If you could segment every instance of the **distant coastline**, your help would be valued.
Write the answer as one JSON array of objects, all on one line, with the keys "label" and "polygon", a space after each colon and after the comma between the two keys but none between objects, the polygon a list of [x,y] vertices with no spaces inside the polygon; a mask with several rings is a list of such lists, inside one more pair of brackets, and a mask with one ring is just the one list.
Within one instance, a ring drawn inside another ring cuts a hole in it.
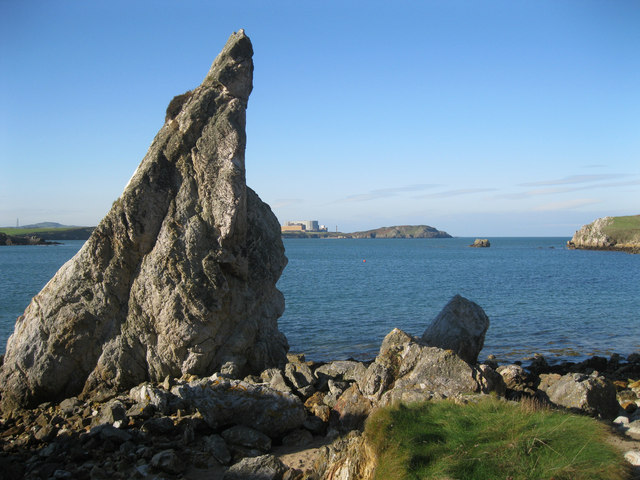
[{"label": "distant coastline", "polygon": [[27,225],[20,227],[0,227],[0,245],[51,245],[60,240],[87,240],[96,227],[84,227],[68,226],[50,222],[45,222],[32,225]]},{"label": "distant coastline", "polygon": [[313,232],[304,231],[282,232],[282,238],[304,238],[311,239],[318,238],[341,239],[371,239],[382,238],[386,239],[395,238],[454,238],[446,232],[427,225],[404,225],[402,226],[381,227],[376,229],[349,233],[339,232],[329,232],[325,231]]}]

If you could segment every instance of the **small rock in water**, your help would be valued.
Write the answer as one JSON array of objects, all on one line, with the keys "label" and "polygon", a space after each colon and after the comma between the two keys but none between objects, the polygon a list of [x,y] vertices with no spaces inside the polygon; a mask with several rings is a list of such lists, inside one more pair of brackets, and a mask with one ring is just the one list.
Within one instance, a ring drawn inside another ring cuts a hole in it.
[{"label": "small rock in water", "polygon": [[475,239],[473,244],[470,245],[470,247],[479,248],[486,248],[490,247],[490,243],[488,239]]}]

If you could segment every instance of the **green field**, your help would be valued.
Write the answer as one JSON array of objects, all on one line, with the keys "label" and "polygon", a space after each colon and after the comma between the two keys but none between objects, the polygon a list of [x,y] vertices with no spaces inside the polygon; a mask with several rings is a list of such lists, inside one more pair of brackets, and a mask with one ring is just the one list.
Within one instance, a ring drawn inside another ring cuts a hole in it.
[{"label": "green field", "polygon": [[88,238],[95,227],[68,227],[52,228],[48,227],[36,228],[23,228],[5,227],[0,229],[0,233],[12,236],[36,236],[45,240],[85,240]]},{"label": "green field", "polygon": [[640,244],[640,215],[634,215],[632,216],[628,216],[612,217],[612,222],[602,229],[607,236],[618,244]]}]

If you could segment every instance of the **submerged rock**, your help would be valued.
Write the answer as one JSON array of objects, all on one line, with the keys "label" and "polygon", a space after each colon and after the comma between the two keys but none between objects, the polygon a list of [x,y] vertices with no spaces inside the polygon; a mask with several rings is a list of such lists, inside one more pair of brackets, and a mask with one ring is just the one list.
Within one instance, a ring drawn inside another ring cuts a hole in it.
[{"label": "submerged rock", "polygon": [[245,183],[245,112],[252,87],[253,52],[250,40],[242,30],[232,35],[200,86],[172,102],[165,122],[127,187],[77,255],[67,262],[41,291],[18,320],[8,344],[0,379],[3,409],[39,404],[101,389],[124,390],[148,380],[158,382],[167,376],[178,377],[187,374],[205,376],[224,368],[237,373],[256,373],[267,367],[286,364],[287,339],[278,331],[277,320],[284,310],[284,298],[275,285],[286,263],[278,219]]}]

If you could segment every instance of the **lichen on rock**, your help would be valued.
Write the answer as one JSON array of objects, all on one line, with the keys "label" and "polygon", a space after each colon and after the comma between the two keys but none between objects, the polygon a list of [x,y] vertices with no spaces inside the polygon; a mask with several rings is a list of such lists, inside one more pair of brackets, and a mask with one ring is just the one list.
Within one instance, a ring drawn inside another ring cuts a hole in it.
[{"label": "lichen on rock", "polygon": [[124,191],[77,255],[64,265],[33,300],[18,320],[8,345],[0,377],[3,409],[36,405],[102,389],[122,390],[144,382],[191,374],[206,376],[224,367],[240,374],[286,364],[287,340],[277,329],[277,320],[284,310],[284,298],[275,285],[286,263],[278,221],[269,208],[245,183],[246,107],[252,87],[253,51],[250,40],[242,30],[232,35],[201,85],[177,102]]}]

